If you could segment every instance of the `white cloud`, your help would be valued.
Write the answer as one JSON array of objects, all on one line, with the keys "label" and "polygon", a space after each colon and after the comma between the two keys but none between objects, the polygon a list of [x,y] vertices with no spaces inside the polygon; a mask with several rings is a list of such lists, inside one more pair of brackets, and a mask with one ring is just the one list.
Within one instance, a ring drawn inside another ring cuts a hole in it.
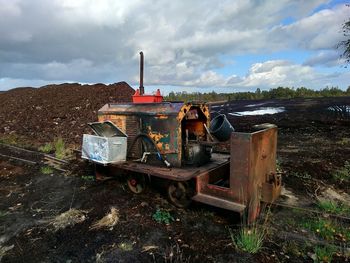
[{"label": "white cloud", "polygon": [[209,87],[222,86],[225,82],[225,78],[222,76],[213,71],[209,70],[202,73],[197,79],[190,81],[185,82],[185,85],[192,86]]},{"label": "white cloud", "polygon": [[[84,82],[109,82],[125,80],[132,84],[138,82],[138,51],[143,50],[145,54],[145,85],[181,85],[209,87],[214,86],[243,85],[249,87],[262,83],[270,86],[281,82],[292,83],[287,69],[305,71],[312,76],[318,77],[312,66],[321,65],[317,57],[308,59],[303,65],[296,66],[285,61],[271,61],[253,65],[246,77],[239,76],[232,69],[232,76],[228,78],[216,72],[226,64],[222,61],[222,57],[249,54],[267,54],[279,51],[299,49],[312,51],[321,49],[328,54],[342,37],[340,26],[347,17],[348,8],[343,5],[311,14],[316,7],[330,1],[314,0],[249,1],[243,0],[237,1],[223,0],[219,1],[201,0],[188,1],[130,0],[126,1],[104,0],[99,1],[79,0],[74,1],[62,0],[47,1],[43,0],[16,0],[10,1],[0,0],[0,78],[15,79],[69,80]],[[289,16],[297,21],[289,25],[282,25],[281,21]]]},{"label": "white cloud", "polygon": [[345,64],[345,60],[340,58],[338,52],[334,50],[321,50],[314,55],[307,59],[303,64],[303,65],[314,66],[324,66],[329,67],[340,66]]},{"label": "white cloud", "polygon": [[265,88],[269,87],[284,86],[306,86],[306,84],[311,85],[310,81],[311,81],[319,77],[317,73],[309,66],[305,66],[294,64],[290,62],[277,60],[278,61],[269,61],[262,63],[253,64],[248,74],[241,84],[248,87],[258,87],[260,86]]},{"label": "white cloud", "polygon": [[285,44],[285,47],[293,48],[300,48],[308,50],[330,49],[334,49],[336,46],[344,37],[341,32],[341,26],[349,16],[349,9],[344,5],[340,5],[332,9],[322,10],[310,16],[305,17],[292,24],[284,26],[282,25],[275,27],[273,29],[270,33],[271,40],[274,42],[281,42],[281,49]]},{"label": "white cloud", "polygon": [[6,0],[0,0],[0,17],[4,18],[15,17],[19,17],[21,14],[22,13],[20,7],[19,9],[19,4],[20,0],[14,0],[10,1]]}]

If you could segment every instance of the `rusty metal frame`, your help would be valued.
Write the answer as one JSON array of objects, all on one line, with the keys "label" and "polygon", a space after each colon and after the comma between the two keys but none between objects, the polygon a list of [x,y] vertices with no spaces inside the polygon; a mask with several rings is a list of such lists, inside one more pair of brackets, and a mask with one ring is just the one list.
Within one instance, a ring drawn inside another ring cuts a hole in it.
[{"label": "rusty metal frame", "polygon": [[[259,213],[260,201],[272,202],[280,195],[281,187],[281,178],[276,175],[277,126],[274,126],[269,128],[251,133],[242,133],[236,132],[232,133],[230,143],[231,147],[230,152],[230,163],[225,166],[220,166],[213,170],[207,173],[197,177],[197,182],[196,186],[197,194],[193,199],[214,206],[222,207],[242,213],[248,206],[249,210],[249,221],[255,220]],[[217,177],[226,172],[230,174],[228,187],[223,187],[209,183],[210,177]]]},{"label": "rusty metal frame", "polygon": [[191,179],[211,172],[221,166],[229,164],[229,155],[225,154],[213,154],[210,162],[202,166],[198,167],[187,167],[179,168],[175,167],[169,168],[165,167],[163,163],[159,166],[158,166],[129,161],[112,165],[111,167],[124,170],[136,172],[171,180],[178,181],[187,181]]}]

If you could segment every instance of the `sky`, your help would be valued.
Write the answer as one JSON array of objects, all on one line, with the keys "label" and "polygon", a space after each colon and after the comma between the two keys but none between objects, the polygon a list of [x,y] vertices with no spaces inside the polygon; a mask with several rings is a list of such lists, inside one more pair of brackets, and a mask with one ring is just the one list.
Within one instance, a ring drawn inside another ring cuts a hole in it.
[{"label": "sky", "polygon": [[0,0],[0,90],[6,90],[17,87],[28,86],[38,87],[47,84],[68,82],[91,83],[111,83],[125,81],[135,88],[139,86],[139,52],[143,50],[145,58],[145,68],[144,85],[147,93],[152,93],[159,87],[165,95],[171,91],[204,92],[227,92],[265,90],[282,86],[321,89],[332,85],[345,90],[350,84],[350,69],[344,67],[344,60],[340,59],[341,50],[335,47],[343,39],[342,24],[350,18],[350,7],[346,6],[349,1],[296,0],[263,1],[259,0],[193,0],[189,1],[131,0],[30,0]]}]

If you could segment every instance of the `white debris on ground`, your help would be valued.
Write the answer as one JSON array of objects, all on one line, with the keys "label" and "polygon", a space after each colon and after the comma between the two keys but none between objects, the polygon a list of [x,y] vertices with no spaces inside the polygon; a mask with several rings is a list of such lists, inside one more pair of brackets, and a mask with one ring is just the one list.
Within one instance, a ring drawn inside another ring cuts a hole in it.
[{"label": "white debris on ground", "polygon": [[335,190],[331,188],[328,188],[324,190],[318,198],[321,200],[329,200],[337,202],[340,202],[350,207],[350,195],[344,192],[338,192]]},{"label": "white debris on ground", "polygon": [[53,226],[55,230],[55,231],[66,228],[66,227],[76,225],[74,224],[82,223],[86,218],[87,211],[75,209],[73,208],[57,216],[51,220],[49,220],[49,224]]},{"label": "white debris on ground", "polygon": [[110,228],[108,229],[112,230],[114,226],[118,223],[119,219],[119,210],[114,207],[112,207],[109,213],[107,213],[104,217],[93,224],[90,228],[91,229]]},{"label": "white debris on ground", "polygon": [[283,203],[287,204],[288,205],[292,205],[297,206],[299,202],[299,198],[295,195],[294,195],[292,191],[289,190],[284,187],[282,187],[281,192],[281,198],[283,198]]},{"label": "white debris on ground", "polygon": [[3,256],[5,256],[5,255],[9,250],[13,249],[14,245],[10,245],[12,246],[0,246],[0,263],[1,261]]}]

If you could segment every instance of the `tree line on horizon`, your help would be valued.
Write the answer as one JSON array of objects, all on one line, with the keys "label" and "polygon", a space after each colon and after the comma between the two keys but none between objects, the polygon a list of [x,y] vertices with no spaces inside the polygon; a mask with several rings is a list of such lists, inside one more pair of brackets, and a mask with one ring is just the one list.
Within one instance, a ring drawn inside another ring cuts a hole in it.
[{"label": "tree line on horizon", "polygon": [[189,93],[185,91],[179,92],[171,92],[163,98],[168,101],[221,101],[244,100],[274,99],[308,98],[329,97],[333,97],[350,96],[350,85],[345,91],[340,89],[337,87],[327,87],[323,89],[319,90],[314,90],[303,87],[297,88],[281,87],[275,88],[268,90],[262,90],[258,87],[255,92],[244,92],[222,93],[217,93],[214,91],[206,93],[197,92]]}]

